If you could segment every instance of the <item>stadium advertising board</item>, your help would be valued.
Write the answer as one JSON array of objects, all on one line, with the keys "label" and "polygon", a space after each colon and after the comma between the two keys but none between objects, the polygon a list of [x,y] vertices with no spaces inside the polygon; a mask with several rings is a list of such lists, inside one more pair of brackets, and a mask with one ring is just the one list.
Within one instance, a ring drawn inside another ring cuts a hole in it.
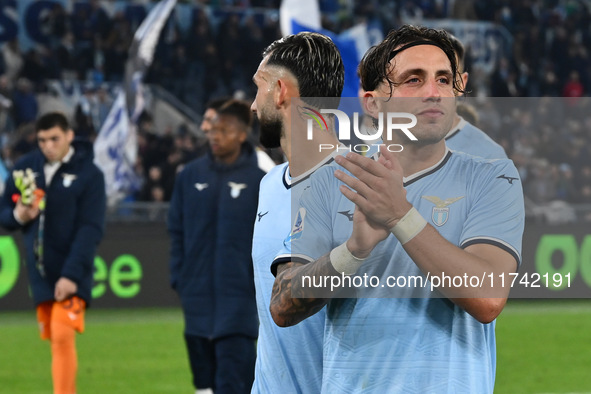
[{"label": "stadium advertising board", "polygon": [[[99,247],[94,262],[94,285],[92,291],[93,300],[92,307],[111,307],[170,306],[179,305],[176,296],[169,286],[168,262],[169,244],[165,223],[118,223],[107,225],[105,237]],[[29,294],[27,277],[20,234],[1,231],[0,236],[0,310],[31,309],[32,299]]]},{"label": "stadium advertising board", "polygon": [[[92,307],[101,308],[175,306],[179,305],[177,298],[169,286],[168,261],[169,244],[165,223],[119,224],[108,224],[106,235],[98,250],[95,265]],[[511,298],[591,298],[591,236],[588,225],[541,225],[528,222],[523,239],[523,262],[518,273],[513,277],[507,278],[505,285],[511,287]],[[21,244],[20,235],[1,232],[0,237],[0,310],[30,309],[33,303],[29,294]]]}]

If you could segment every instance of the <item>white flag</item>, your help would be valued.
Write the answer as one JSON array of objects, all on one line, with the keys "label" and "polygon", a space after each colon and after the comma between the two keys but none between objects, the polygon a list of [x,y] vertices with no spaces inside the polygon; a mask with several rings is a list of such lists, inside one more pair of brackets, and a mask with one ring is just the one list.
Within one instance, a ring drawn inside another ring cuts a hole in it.
[{"label": "white flag", "polygon": [[147,70],[153,62],[154,53],[164,26],[176,4],[176,0],[162,0],[151,10],[135,32],[132,44],[129,50],[128,59],[126,64],[125,81],[125,86],[127,98],[127,106],[133,122],[137,122],[139,116],[143,110],[144,102],[143,103],[142,81]]},{"label": "white flag", "polygon": [[126,67],[125,88],[119,92],[101,129],[94,144],[95,162],[104,173],[108,198],[111,205],[138,189],[140,185],[140,178],[135,172],[134,166],[137,158],[137,120],[144,108],[142,81],[146,71],[153,61],[154,54],[162,29],[176,4],[176,0],[161,0],[148,14],[135,33],[133,42],[130,48]]},{"label": "white flag", "polygon": [[107,195],[111,203],[118,201],[129,192],[139,187],[139,180],[134,170],[134,164],[137,157],[137,137],[135,132],[131,132],[134,126],[130,122],[126,106],[124,91],[120,90],[100,131],[94,144],[95,163],[104,173]]},{"label": "white flag", "polygon": [[319,31],[321,28],[321,16],[319,6],[317,0],[283,0],[280,7],[280,26],[282,35],[284,36],[297,33],[302,30],[293,28],[293,23],[296,23],[301,26],[305,26],[310,31]]},{"label": "white flag", "polygon": [[[341,97],[354,97],[358,96],[359,80],[357,73],[357,67],[363,56],[370,46],[379,43],[383,38],[380,27],[370,26],[365,23],[359,24],[338,35],[321,27],[320,10],[318,0],[283,0],[280,9],[280,19],[282,35],[296,34],[303,31],[309,31],[321,33],[331,38],[340,51],[345,69],[345,83]],[[359,108],[340,108],[348,113],[362,110]],[[345,100],[344,105],[351,102]]]}]

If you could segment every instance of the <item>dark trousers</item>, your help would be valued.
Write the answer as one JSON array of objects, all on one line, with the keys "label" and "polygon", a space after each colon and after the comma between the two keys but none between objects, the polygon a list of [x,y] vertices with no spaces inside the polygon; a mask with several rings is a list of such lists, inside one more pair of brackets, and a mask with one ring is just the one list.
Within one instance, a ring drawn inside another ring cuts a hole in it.
[{"label": "dark trousers", "polygon": [[216,394],[237,394],[250,393],[254,377],[254,368],[256,356],[256,350],[255,339],[240,335],[229,336],[215,339],[211,339],[185,334],[185,338],[193,377],[193,384],[196,389],[212,388]]}]

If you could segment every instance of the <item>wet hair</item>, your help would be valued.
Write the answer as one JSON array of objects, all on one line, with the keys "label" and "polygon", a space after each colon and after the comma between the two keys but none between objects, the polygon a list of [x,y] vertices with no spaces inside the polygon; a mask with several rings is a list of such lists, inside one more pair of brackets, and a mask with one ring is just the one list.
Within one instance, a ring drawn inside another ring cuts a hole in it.
[{"label": "wet hair", "polygon": [[454,49],[448,33],[442,30],[438,30],[429,28],[409,25],[405,25],[397,30],[391,30],[382,42],[368,50],[359,64],[358,73],[361,79],[362,88],[367,91],[375,90],[383,80],[389,84],[391,90],[398,85],[388,76],[391,69],[390,62],[400,50],[413,45],[419,45],[423,44],[434,45],[440,48],[445,54],[450,61],[452,74],[453,88],[459,92],[464,92],[457,80],[458,70]]},{"label": "wet hair", "polygon": [[458,62],[458,72],[461,72],[460,73],[464,71],[465,49],[465,48],[461,41],[456,37],[450,33],[448,31],[447,35],[448,34],[450,40],[454,51],[457,56]]},{"label": "wet hair", "polygon": [[58,127],[65,132],[71,129],[68,121],[66,117],[63,113],[59,112],[51,112],[43,115],[36,121],[35,127],[35,131],[37,132],[52,129],[50,128]]},{"label": "wet hair", "polygon": [[[326,107],[330,106],[334,108],[338,107],[344,84],[344,67],[339,50],[330,38],[322,34],[309,32],[302,32],[297,34],[284,37],[274,42],[264,50],[263,57],[268,57],[267,66],[274,66],[286,69],[294,76],[297,81],[300,95],[309,105]],[[335,98],[330,100],[311,100],[305,98],[319,98],[321,97]]]}]

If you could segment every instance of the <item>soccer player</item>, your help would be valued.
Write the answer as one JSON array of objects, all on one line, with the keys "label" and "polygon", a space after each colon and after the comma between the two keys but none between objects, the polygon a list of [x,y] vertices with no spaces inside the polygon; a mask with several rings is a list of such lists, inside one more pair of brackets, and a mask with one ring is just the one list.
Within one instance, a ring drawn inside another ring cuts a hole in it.
[{"label": "soccer player", "polygon": [[[217,98],[210,101],[206,104],[206,108],[204,112],[200,126],[201,129],[206,137],[210,129],[211,131],[217,118],[218,112],[221,107],[232,98],[223,97],[221,98]],[[275,163],[268,154],[257,146],[254,147],[257,157],[258,167],[266,173],[270,171],[276,164]],[[209,145],[207,142],[197,147],[196,157],[199,157],[208,152]]]},{"label": "soccer player", "polygon": [[[416,142],[400,131],[384,136],[385,144],[404,144],[404,151],[394,154],[383,147],[378,161],[352,154],[334,157],[339,166],[324,166],[311,176],[310,187],[300,200],[301,223],[292,230],[291,242],[272,264],[276,274],[271,303],[271,314],[279,326],[293,326],[327,305],[324,349],[322,391],[343,393],[426,392],[493,393],[496,357],[494,321],[505,305],[509,290],[495,279],[515,272],[519,263],[524,220],[523,194],[516,167],[508,160],[488,160],[448,150],[444,139],[452,124],[455,113],[455,96],[461,89],[457,82],[457,67],[453,48],[445,33],[427,28],[404,26],[389,34],[364,60],[360,71],[365,89],[365,109],[374,119],[387,112],[407,112],[417,117],[417,127],[412,128]],[[320,295],[302,281],[304,276],[316,278],[359,278],[364,275],[375,276],[380,280],[374,292],[360,285],[352,290],[382,298],[328,298],[326,291]],[[379,285],[392,285],[391,279],[415,278],[395,293],[387,293]],[[491,281],[463,286],[456,278],[490,276]],[[350,217],[340,212],[355,212]],[[429,289],[437,283],[436,293]]]},{"label": "soccer player", "polygon": [[203,114],[202,121],[200,125],[201,130],[202,130],[206,136],[210,130],[211,131],[215,122],[216,121],[219,109],[227,102],[231,99],[223,96],[222,98],[213,99],[206,104],[206,108]]},{"label": "soccer player", "polygon": [[[502,146],[497,143],[484,132],[474,125],[464,119],[456,112],[451,130],[445,137],[447,146],[451,149],[490,159],[501,158],[508,158]],[[458,72],[461,77],[462,88],[465,89],[467,85],[469,74],[464,69],[465,49],[461,41],[451,34],[448,34],[455,53],[458,66]]]},{"label": "soccer player", "polygon": [[91,300],[93,265],[96,248],[103,235],[106,206],[105,186],[103,174],[93,163],[93,150],[90,142],[74,140],[74,133],[64,115],[60,113],[47,113],[36,121],[36,133],[39,149],[28,154],[17,162],[6,184],[6,189],[0,204],[0,225],[9,230],[19,229],[23,231],[29,281],[36,307],[41,339],[50,340],[52,359],[52,380],[55,394],[76,394],[77,355],[75,344],[75,333],[84,331],[85,311]]},{"label": "soccer player", "polygon": [[[328,117],[329,130],[320,130],[314,122],[313,139],[306,140],[306,118],[299,110],[304,107],[321,109],[317,106],[326,101],[334,108],[338,105],[344,82],[344,68],[339,51],[329,38],[320,34],[304,32],[277,40],[265,49],[262,61],[253,79],[258,88],[257,95],[251,107],[258,117],[261,125],[260,139],[263,146],[269,148],[282,147],[287,157],[287,162],[272,169],[261,181],[258,211],[254,229],[253,244],[253,260],[258,312],[260,323],[253,393],[319,393],[321,388],[322,366],[322,344],[324,329],[324,310],[297,326],[281,329],[273,323],[269,310],[271,292],[274,278],[270,270],[270,264],[283,245],[284,240],[290,231],[292,220],[292,206],[296,207],[301,193],[306,187],[310,174],[323,165],[333,160],[336,150],[319,150],[320,142],[338,147],[334,126]],[[328,97],[317,102],[316,97]]]},{"label": "soccer player", "polygon": [[207,134],[210,146],[208,154],[189,163],[177,176],[169,210],[168,230],[171,238],[170,267],[172,288],[176,290],[180,297],[185,319],[184,333],[194,384],[198,394],[217,393],[249,393],[254,376],[255,350],[258,327],[251,256],[252,224],[256,216],[259,183],[265,173],[258,168],[256,155],[252,146],[246,142],[252,116],[249,105],[243,101],[231,100],[220,107],[211,129]]}]

